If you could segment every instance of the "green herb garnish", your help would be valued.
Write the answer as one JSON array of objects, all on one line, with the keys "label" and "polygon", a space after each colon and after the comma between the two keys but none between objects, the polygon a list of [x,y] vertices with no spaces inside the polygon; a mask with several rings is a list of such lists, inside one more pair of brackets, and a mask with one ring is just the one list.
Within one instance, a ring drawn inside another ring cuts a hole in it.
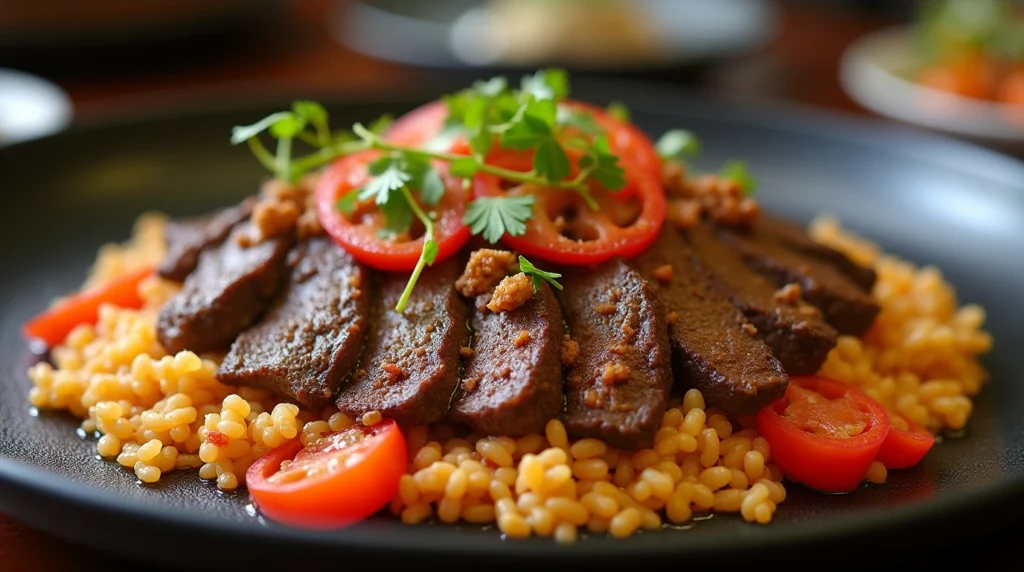
[{"label": "green herb garnish", "polygon": [[656,150],[663,159],[683,161],[687,158],[694,157],[700,154],[701,148],[699,139],[690,131],[679,129],[675,129],[666,132],[660,137],[656,144]]},{"label": "green herb garnish", "polygon": [[631,115],[629,109],[621,102],[615,101],[607,106],[606,111],[614,118],[624,122],[629,122]]},{"label": "green herb garnish", "polygon": [[524,257],[521,254],[519,257],[520,271],[531,277],[533,287],[535,292],[540,289],[542,282],[546,281],[553,287],[560,291],[564,288],[556,281],[563,276],[561,274],[540,270]]},{"label": "green herb garnish", "polygon": [[526,229],[525,223],[533,214],[534,197],[529,195],[524,196],[494,197],[481,197],[470,203],[464,216],[463,222],[470,227],[472,233],[482,235],[484,239],[491,243],[497,243],[505,233],[514,236],[525,234]]},{"label": "green herb garnish", "polygon": [[751,173],[746,163],[738,160],[733,160],[724,164],[719,174],[724,178],[731,180],[737,183],[745,195],[749,196],[753,194],[757,187],[758,183],[756,179]]}]

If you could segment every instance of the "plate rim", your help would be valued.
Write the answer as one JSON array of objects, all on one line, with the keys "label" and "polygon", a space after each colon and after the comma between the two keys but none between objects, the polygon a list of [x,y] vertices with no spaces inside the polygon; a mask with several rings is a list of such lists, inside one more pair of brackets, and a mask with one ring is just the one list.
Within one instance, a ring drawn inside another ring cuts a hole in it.
[{"label": "plate rim", "polygon": [[[384,550],[390,549],[439,555],[455,550],[462,555],[529,557],[601,558],[611,556],[663,556],[671,554],[710,554],[726,550],[745,552],[788,546],[805,546],[840,537],[849,537],[852,531],[873,535],[937,515],[944,518],[972,512],[984,505],[996,506],[1010,498],[1024,498],[1024,477],[1000,480],[944,493],[941,502],[917,501],[893,507],[867,509],[841,518],[786,524],[785,532],[744,538],[741,544],[730,543],[718,534],[700,546],[679,547],[665,541],[652,546],[626,542],[580,543],[586,550],[575,550],[550,543],[533,545],[528,549],[512,544],[471,550],[462,543],[457,549],[445,543],[411,545],[407,536],[376,538],[364,531],[353,534],[353,529],[325,536],[298,529],[257,527],[237,522],[206,523],[199,517],[178,511],[161,512],[156,503],[133,503],[109,491],[72,481],[45,470],[0,456],[0,487],[12,494],[40,494],[71,503],[88,510],[179,527],[183,526],[216,534],[231,534],[257,543],[260,539],[294,540],[334,550],[353,549]],[[745,105],[709,97],[688,89],[658,82],[636,81],[629,82],[586,79],[576,83],[577,89],[613,92],[623,100],[652,113],[668,114],[683,101],[699,102],[716,118],[726,122],[758,125],[789,132],[806,133],[926,158],[930,149],[962,155],[958,165],[984,163],[1012,173],[1012,184],[1024,190],[1024,162],[997,151],[937,134],[917,131],[905,126],[854,115],[765,100],[748,100]],[[20,144],[24,147],[43,145],[45,141],[80,133],[139,123],[169,121],[175,117],[224,114],[268,106],[277,95],[245,101],[213,100],[198,110],[186,106],[132,114],[117,120],[93,121],[56,134]],[[419,96],[439,93],[436,86],[427,90],[392,91],[388,101],[408,103],[427,100]],[[378,103],[382,100],[361,93],[348,97],[335,97],[325,103],[338,106]],[[976,167],[968,170],[972,176],[992,179],[993,169]],[[17,515],[18,520],[33,521],[22,513]],[[0,504],[14,504],[0,497]]]}]

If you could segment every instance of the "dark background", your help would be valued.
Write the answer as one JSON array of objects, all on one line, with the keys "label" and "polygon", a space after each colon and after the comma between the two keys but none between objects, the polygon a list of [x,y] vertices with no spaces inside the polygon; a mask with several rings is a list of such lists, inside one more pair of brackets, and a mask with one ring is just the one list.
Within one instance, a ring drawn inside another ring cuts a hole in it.
[{"label": "dark background", "polygon": [[[477,77],[489,73],[415,68],[372,58],[345,48],[332,33],[344,18],[349,0],[237,0],[139,0],[131,2],[60,0],[0,0],[0,67],[13,67],[52,79],[70,95],[76,123],[102,122],[152,110],[185,107],[201,101],[243,101],[256,96],[338,96],[408,88],[434,81],[438,75]],[[838,81],[839,58],[850,42],[868,32],[906,21],[914,14],[915,2],[897,0],[775,1],[779,18],[775,37],[763,48],[721,61],[648,70],[625,70],[615,75],[679,83],[718,97],[735,95],[785,101],[850,114],[871,116],[845,94]],[[133,565],[64,542],[0,516],[0,570],[59,570]],[[1015,545],[1024,528],[1011,528],[979,545],[937,546],[926,554],[880,555],[878,560],[901,567],[946,569],[974,565],[1000,570],[1020,569]],[[1021,149],[1001,149],[1023,156]]]}]

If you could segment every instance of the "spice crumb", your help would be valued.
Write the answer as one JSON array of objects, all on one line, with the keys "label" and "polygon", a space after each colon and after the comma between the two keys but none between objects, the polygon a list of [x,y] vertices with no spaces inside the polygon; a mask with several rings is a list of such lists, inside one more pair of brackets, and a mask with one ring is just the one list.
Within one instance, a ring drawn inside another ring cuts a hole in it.
[{"label": "spice crumb", "polygon": [[470,347],[461,347],[459,351],[460,355],[464,358],[466,358],[470,357],[474,354],[474,350]]},{"label": "spice crumb", "polygon": [[531,338],[528,330],[522,330],[513,341],[514,347],[521,347],[529,342]]},{"label": "spice crumb", "polygon": [[528,301],[534,294],[532,281],[525,273],[518,274],[504,278],[497,286],[490,300],[487,304],[488,309],[496,313],[512,311],[518,308]]},{"label": "spice crumb", "polygon": [[456,289],[465,297],[472,298],[489,292],[505,277],[516,262],[516,256],[514,252],[492,249],[480,249],[471,253],[463,274],[456,281]]},{"label": "spice crumb", "polygon": [[774,294],[774,298],[782,302],[793,304],[799,301],[802,294],[801,287],[796,283],[790,283],[777,290]]},{"label": "spice crumb", "polygon": [[629,376],[629,368],[619,362],[610,362],[605,364],[600,379],[604,385],[613,385],[628,380]]},{"label": "spice crumb", "polygon": [[568,366],[573,365],[578,357],[580,349],[578,343],[570,338],[570,337],[567,333],[563,338],[561,349],[561,361],[563,365]]},{"label": "spice crumb", "polygon": [[653,272],[653,276],[659,281],[666,284],[671,283],[673,276],[673,267],[669,264],[658,266]]},{"label": "spice crumb", "polygon": [[753,324],[749,323],[743,323],[742,327],[748,334],[752,335],[752,336],[757,334],[758,330],[757,329]]},{"label": "spice crumb", "polygon": [[406,374],[402,368],[396,364],[391,362],[383,362],[381,366],[389,378],[392,383],[402,379]]},{"label": "spice crumb", "polygon": [[668,325],[672,326],[676,324],[679,316],[677,312],[672,311],[667,313],[666,317]]},{"label": "spice crumb", "polygon": [[594,306],[594,310],[598,313],[604,315],[612,314],[616,312],[617,308],[616,304],[610,303],[600,303]]}]

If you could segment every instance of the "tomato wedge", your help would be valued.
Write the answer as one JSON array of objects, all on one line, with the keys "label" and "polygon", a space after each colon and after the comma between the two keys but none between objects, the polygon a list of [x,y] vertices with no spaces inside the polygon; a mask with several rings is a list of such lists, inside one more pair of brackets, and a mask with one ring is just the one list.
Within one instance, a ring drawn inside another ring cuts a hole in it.
[{"label": "tomato wedge", "polygon": [[384,139],[396,144],[417,147],[422,145],[441,132],[448,114],[448,109],[444,101],[438,100],[421,106],[399,117],[386,131],[383,135]]},{"label": "tomato wedge", "polygon": [[246,474],[247,486],[254,503],[265,516],[283,523],[306,528],[321,529],[342,527],[366,518],[387,504],[397,494],[400,478],[407,470],[407,448],[405,439],[394,420],[386,419],[372,426],[357,424],[338,432],[329,432],[304,448],[298,437],[272,450],[252,464]]},{"label": "tomato wedge", "polygon": [[486,174],[477,175],[474,180],[474,191],[477,197],[534,195],[533,217],[526,221],[526,233],[517,236],[505,235],[503,242],[525,256],[567,265],[587,265],[596,264],[617,256],[632,257],[646,250],[657,237],[665,218],[666,204],[660,181],[649,174],[637,171],[627,175],[627,188],[632,189],[635,196],[627,200],[616,198],[612,192],[594,188],[592,194],[600,206],[596,211],[586,206],[577,191],[537,187],[532,185],[521,185],[505,191],[497,178]]},{"label": "tomato wedge", "polygon": [[[358,204],[349,216],[337,209],[337,202],[348,193],[363,186],[369,178],[368,166],[380,153],[373,151],[365,151],[343,157],[332,164],[318,181],[315,198],[319,221],[329,235],[358,260],[376,269],[391,271],[407,271],[415,268],[423,247],[424,237],[386,237],[381,234],[385,227],[384,216],[371,200]],[[458,182],[445,175],[447,166],[439,162],[434,165],[441,175],[447,190],[437,205],[425,209],[435,209],[438,215],[435,225],[435,237],[439,250],[436,260],[440,261],[455,254],[470,238],[470,230],[463,223],[467,193]]]},{"label": "tomato wedge", "polygon": [[914,424],[905,418],[897,414],[893,414],[892,426],[877,455],[877,460],[890,469],[902,469],[911,467],[919,463],[935,443],[935,436],[930,432]]},{"label": "tomato wedge", "polygon": [[757,414],[758,430],[770,444],[773,457],[787,477],[823,492],[847,492],[856,489],[861,483],[885,440],[890,428],[888,416],[882,406],[860,391],[840,382],[818,376],[792,377],[785,396]]},{"label": "tomato wedge", "polygon": [[154,273],[154,268],[147,267],[126,274],[107,283],[76,294],[62,301],[56,306],[38,315],[23,326],[23,333],[27,338],[40,340],[50,347],[57,345],[78,325],[95,323],[98,319],[100,306],[104,304],[112,304],[119,307],[136,309],[143,307],[144,301],[138,292],[139,284]]}]

